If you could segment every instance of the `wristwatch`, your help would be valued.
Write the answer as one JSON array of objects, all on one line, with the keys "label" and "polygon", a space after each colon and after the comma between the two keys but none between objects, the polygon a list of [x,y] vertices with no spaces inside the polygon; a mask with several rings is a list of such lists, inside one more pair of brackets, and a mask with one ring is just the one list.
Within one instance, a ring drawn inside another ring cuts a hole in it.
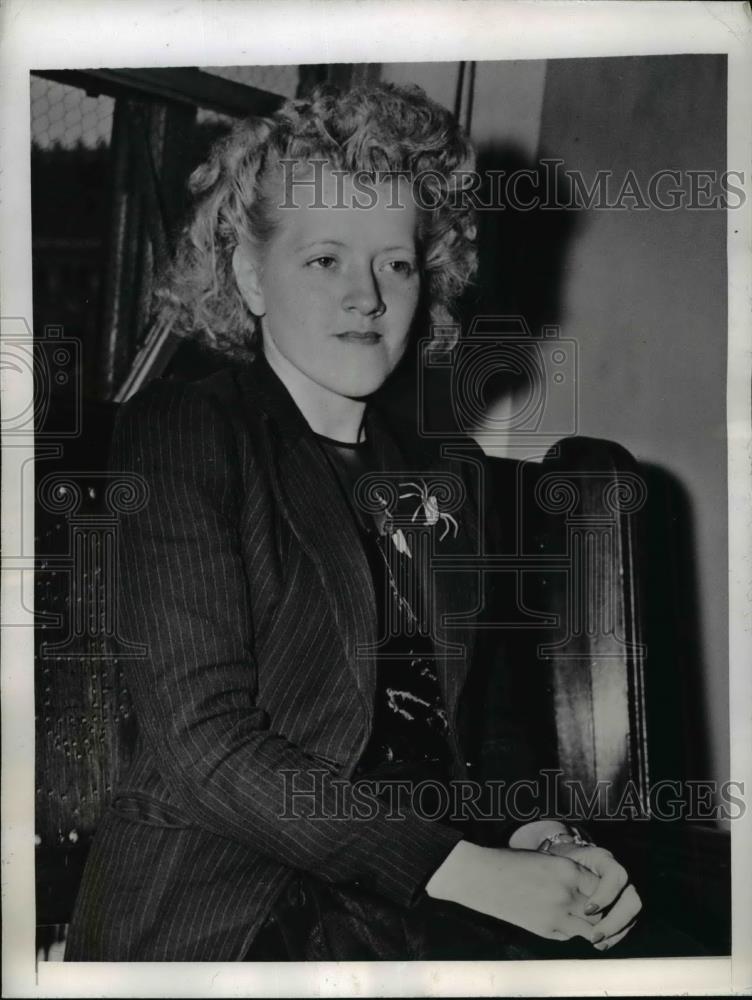
[{"label": "wristwatch", "polygon": [[543,853],[551,853],[551,849],[558,844],[571,844],[579,847],[592,846],[593,842],[576,826],[568,825],[567,831],[559,831],[544,839],[536,850]]}]

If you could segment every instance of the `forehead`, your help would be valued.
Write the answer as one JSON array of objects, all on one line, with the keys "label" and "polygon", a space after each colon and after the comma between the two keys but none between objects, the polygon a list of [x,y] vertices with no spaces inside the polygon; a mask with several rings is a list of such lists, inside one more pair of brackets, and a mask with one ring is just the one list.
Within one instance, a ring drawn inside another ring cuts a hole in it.
[{"label": "forehead", "polygon": [[367,176],[334,171],[325,167],[314,171],[309,169],[295,173],[292,183],[288,180],[284,200],[276,206],[279,224],[279,238],[288,246],[328,240],[367,247],[376,250],[388,247],[411,247],[415,245],[418,217],[418,212],[409,180],[403,177],[395,177],[380,182]]}]

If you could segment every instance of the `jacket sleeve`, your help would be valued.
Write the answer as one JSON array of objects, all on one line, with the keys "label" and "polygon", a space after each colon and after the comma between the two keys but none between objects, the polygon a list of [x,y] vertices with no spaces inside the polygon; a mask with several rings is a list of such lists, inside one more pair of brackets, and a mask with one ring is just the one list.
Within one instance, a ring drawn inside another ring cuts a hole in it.
[{"label": "jacket sleeve", "polygon": [[413,903],[427,880],[462,835],[409,813],[400,818],[387,817],[387,806],[374,798],[365,812],[352,798],[353,785],[335,776],[283,736],[269,731],[265,713],[255,705],[256,676],[251,605],[237,529],[241,484],[234,432],[227,411],[197,384],[161,383],[151,385],[122,408],[113,440],[112,467],[140,474],[149,490],[146,507],[120,520],[120,610],[126,636],[147,645],[147,656],[133,661],[128,677],[138,723],[177,802],[192,824],[247,845],[287,866],[305,870],[329,882],[356,881],[404,906]]}]

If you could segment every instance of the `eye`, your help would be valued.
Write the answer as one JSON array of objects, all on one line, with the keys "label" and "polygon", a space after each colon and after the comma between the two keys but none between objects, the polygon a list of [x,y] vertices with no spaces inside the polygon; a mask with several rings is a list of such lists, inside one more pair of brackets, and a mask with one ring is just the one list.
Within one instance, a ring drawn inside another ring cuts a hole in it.
[{"label": "eye", "polygon": [[405,259],[401,260],[397,260],[389,261],[385,266],[392,272],[407,277],[411,276],[414,272],[415,266],[412,261]]},{"label": "eye", "polygon": [[307,262],[308,266],[326,270],[333,268],[336,264],[336,258],[331,255],[321,255]]}]

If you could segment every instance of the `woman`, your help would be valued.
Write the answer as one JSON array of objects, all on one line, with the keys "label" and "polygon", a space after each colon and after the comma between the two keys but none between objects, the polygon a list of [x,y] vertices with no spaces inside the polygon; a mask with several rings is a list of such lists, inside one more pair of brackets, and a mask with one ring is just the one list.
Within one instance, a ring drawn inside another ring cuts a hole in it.
[{"label": "woman", "polygon": [[396,433],[370,399],[398,367],[414,331],[427,320],[445,330],[451,304],[473,273],[475,232],[471,215],[452,194],[473,166],[472,151],[449,114],[418,90],[384,85],[289,102],[269,120],[239,126],[192,177],[196,209],[161,297],[162,317],[240,362],[196,383],[152,383],[123,408],[113,448],[115,466],[142,474],[149,487],[149,504],[121,526],[121,608],[127,632],[149,648],[128,675],[139,727],[135,757],[103,820],[90,855],[68,940],[68,960],[208,960],[510,957],[536,954],[536,943],[579,937],[600,949],[626,934],[641,903],[615,859],[554,819],[514,829],[508,848],[484,847],[470,841],[462,824],[425,819],[432,803],[395,802],[394,790],[438,789],[467,774],[462,696],[473,656],[473,628],[444,625],[445,614],[475,609],[471,575],[430,572],[430,557],[472,552],[479,533],[473,502],[483,457],[470,443],[441,458],[405,426]]}]

